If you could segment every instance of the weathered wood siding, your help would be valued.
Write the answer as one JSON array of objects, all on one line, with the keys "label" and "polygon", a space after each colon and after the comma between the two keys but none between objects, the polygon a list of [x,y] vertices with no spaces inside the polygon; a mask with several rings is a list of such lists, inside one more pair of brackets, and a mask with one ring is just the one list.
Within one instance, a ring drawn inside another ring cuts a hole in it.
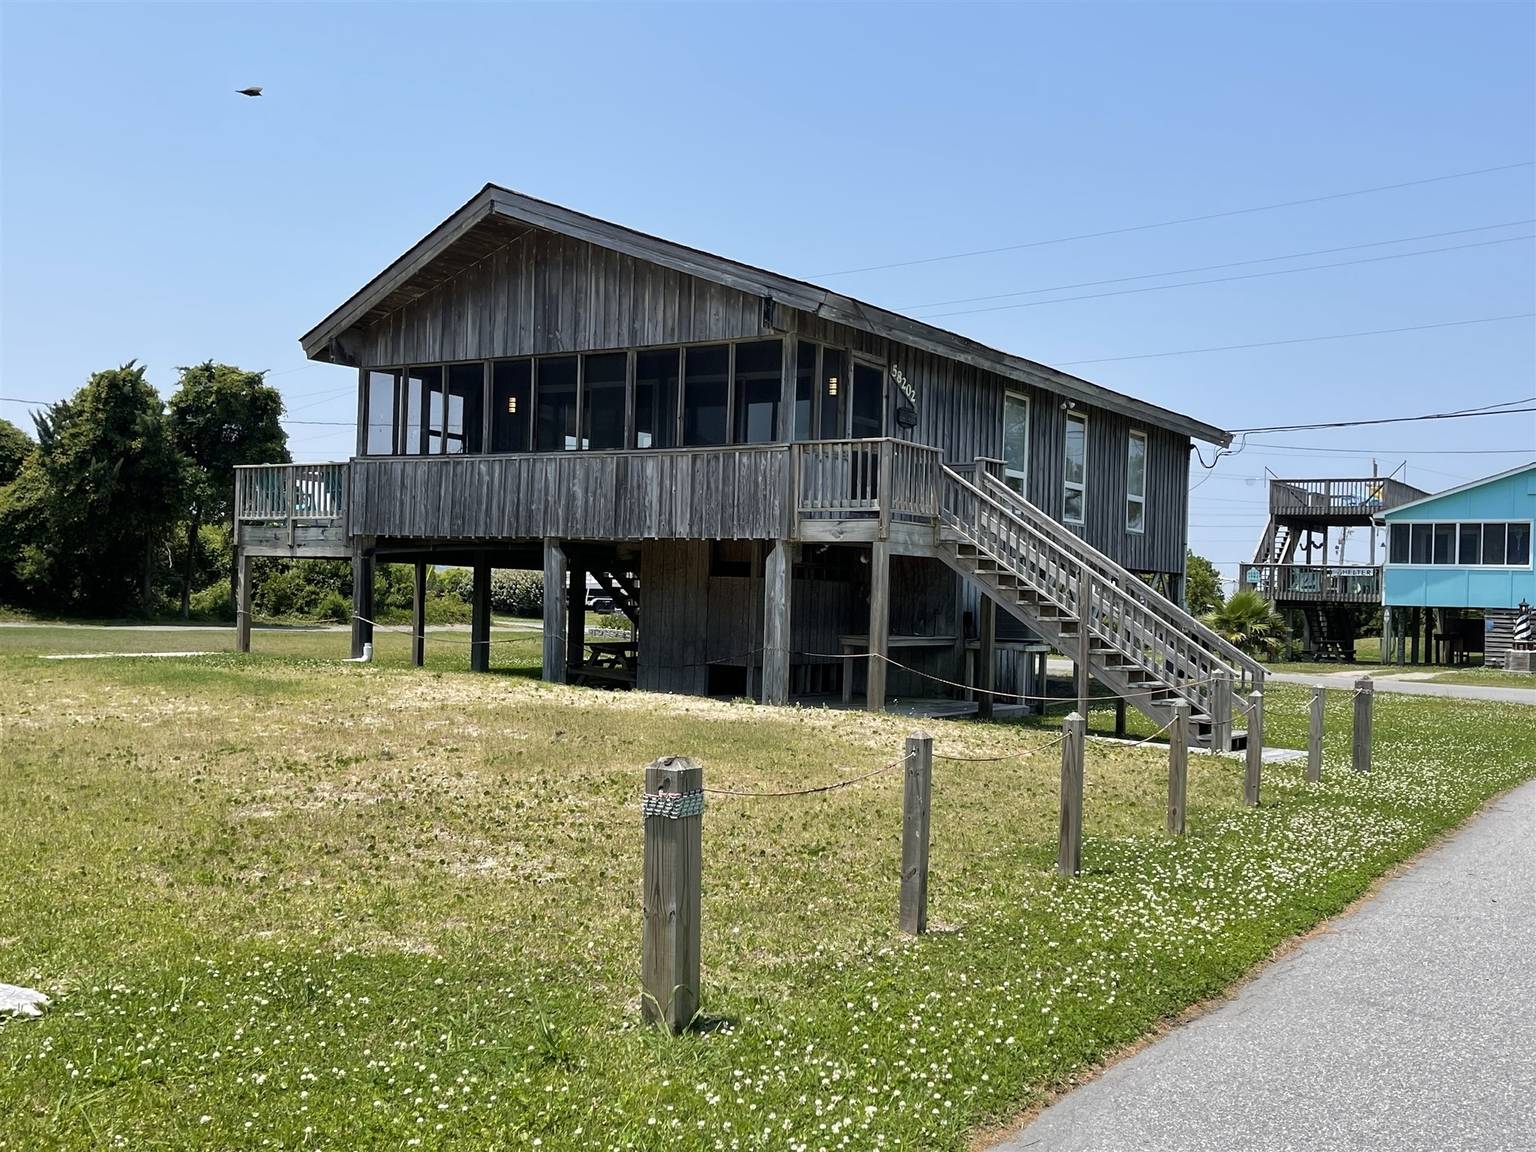
[{"label": "weathered wood siding", "polygon": [[709,579],[709,542],[702,540],[648,542],[641,547],[640,574],[640,618],[637,685],[642,690],[703,694],[708,686],[707,619],[703,607],[707,602]]},{"label": "weathered wood siding", "polygon": [[482,456],[361,458],[352,462],[350,531],[360,536],[455,539],[511,539],[549,536],[590,540],[781,538],[788,536],[788,448],[768,446],[656,451],[639,453],[601,452]]},{"label": "weathered wood siding", "polygon": [[362,367],[396,366],[458,360],[559,353],[754,337],[764,332],[762,299],[575,239],[535,230],[512,242],[366,329],[359,350]]}]

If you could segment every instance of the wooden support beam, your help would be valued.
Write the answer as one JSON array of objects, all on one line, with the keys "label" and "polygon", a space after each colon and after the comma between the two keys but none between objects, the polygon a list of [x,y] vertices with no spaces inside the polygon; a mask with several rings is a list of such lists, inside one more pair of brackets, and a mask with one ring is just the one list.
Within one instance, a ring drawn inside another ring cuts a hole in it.
[{"label": "wooden support beam", "polygon": [[996,654],[995,648],[997,608],[991,599],[982,594],[979,599],[978,609],[980,614],[979,627],[978,665],[976,681],[977,712],[980,719],[989,720],[993,718],[995,702]]},{"label": "wooden support beam", "polygon": [[1125,738],[1127,729],[1126,701],[1124,697],[1116,696],[1115,703],[1114,734],[1116,738]]},{"label": "wooden support beam", "polygon": [[488,672],[490,668],[491,608],[491,585],[492,571],[490,562],[478,558],[472,568],[472,598],[470,670],[474,672]]},{"label": "wooden support beam", "polygon": [[1263,742],[1264,702],[1263,693],[1254,692],[1249,695],[1247,703],[1247,733],[1245,759],[1245,773],[1243,799],[1245,806],[1259,806],[1260,800]]},{"label": "wooden support beam", "polygon": [[867,695],[866,708],[871,711],[883,711],[885,705],[889,627],[890,545],[884,541],[878,541],[871,545]]},{"label": "wooden support beam", "polygon": [[1188,701],[1180,700],[1173,705],[1173,718],[1170,729],[1167,828],[1173,835],[1183,835],[1185,831],[1188,753],[1190,730],[1189,724],[1191,709]]},{"label": "wooden support beam", "polygon": [[1230,673],[1218,672],[1213,674],[1210,689],[1211,713],[1212,717],[1210,747],[1212,753],[1222,753],[1232,750],[1232,683]]},{"label": "wooden support beam", "polygon": [[420,667],[424,666],[425,646],[425,604],[426,600],[427,564],[423,562],[416,562],[414,567],[411,656],[413,666]]},{"label": "wooden support beam", "polygon": [[900,930],[909,934],[922,934],[926,928],[931,783],[933,744],[931,735],[916,730],[906,739],[903,808],[902,856],[899,919]]},{"label": "wooden support beam", "polygon": [[567,627],[566,570],[566,557],[558,538],[546,537],[544,541],[544,612],[543,635],[543,680],[563,684],[566,676],[566,631]]},{"label": "wooden support beam", "polygon": [[586,611],[586,568],[580,564],[568,565],[566,585],[566,644],[567,674],[573,668],[580,668],[585,659]]},{"label": "wooden support beam", "polygon": [[702,768],[686,757],[666,757],[653,762],[645,769],[643,876],[642,995],[642,1018],[678,1034],[691,1025],[700,1005]]},{"label": "wooden support beam", "polygon": [[1086,721],[1090,704],[1091,618],[1092,574],[1085,565],[1081,569],[1078,582],[1077,601],[1078,633],[1074,667],[1075,693],[1077,697],[1077,712]]},{"label": "wooden support beam", "polygon": [[237,652],[250,653],[252,592],[251,569],[251,557],[242,549],[238,549],[236,563],[237,592],[236,597],[237,616],[236,645]]},{"label": "wooden support beam", "polygon": [[774,540],[765,560],[763,590],[763,639],[761,701],[765,704],[787,704],[789,698],[791,629],[792,619],[792,573],[795,547],[789,540]]},{"label": "wooden support beam", "polygon": [[1060,813],[1058,871],[1064,876],[1075,876],[1080,872],[1083,802],[1084,758],[1086,731],[1086,719],[1076,711],[1064,718],[1063,726],[1060,786]]},{"label": "wooden support beam", "polygon": [[353,659],[360,659],[364,652],[364,645],[373,643],[373,610],[374,560],[372,551],[361,543],[354,544],[352,561],[353,571],[353,613],[351,639],[351,654]]}]

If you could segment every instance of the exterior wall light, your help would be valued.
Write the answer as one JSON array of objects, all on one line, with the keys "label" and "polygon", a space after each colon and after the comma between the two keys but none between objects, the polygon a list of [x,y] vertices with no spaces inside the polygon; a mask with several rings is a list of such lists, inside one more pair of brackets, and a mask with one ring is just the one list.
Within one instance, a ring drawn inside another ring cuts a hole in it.
[{"label": "exterior wall light", "polygon": [[507,397],[507,414],[516,414],[517,410],[517,398],[514,394]]},{"label": "exterior wall light", "polygon": [[838,377],[834,376],[830,376],[827,380],[827,394],[830,396],[836,396],[838,393]]}]

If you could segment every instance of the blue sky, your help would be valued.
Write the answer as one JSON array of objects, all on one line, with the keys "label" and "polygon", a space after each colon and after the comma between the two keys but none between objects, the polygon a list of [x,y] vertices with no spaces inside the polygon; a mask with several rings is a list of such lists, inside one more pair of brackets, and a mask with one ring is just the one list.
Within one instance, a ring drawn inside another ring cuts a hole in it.
[{"label": "blue sky", "polygon": [[[1469,320],[1536,311],[1535,249],[1536,173],[1530,166],[1271,211],[851,275],[829,273],[1413,181],[1536,160],[1536,7],[1527,4],[877,5],[350,5],[0,4],[0,395],[47,401],[69,394],[91,371],[137,358],[167,394],[178,366],[212,358],[270,370],[295,420],[350,420],[352,373],[303,361],[296,338],[488,180],[896,308],[1456,232],[1340,253],[991,302],[1014,303],[1450,247],[1453,251],[1284,275],[944,317],[936,322],[1047,364],[1118,358],[1071,368],[1095,381],[1229,427],[1425,412],[1536,396],[1536,326],[1528,319],[1192,355],[1143,358],[1141,354]],[[1297,475],[1359,474],[1408,462],[1407,479],[1433,490],[1536,456],[1536,418],[1529,416],[1265,437],[1193,479],[1192,544],[1225,565],[1248,557],[1262,525],[1264,469]],[[345,427],[291,425],[296,457],[344,457],[353,439]],[[5,402],[0,415],[28,426],[26,405]],[[248,83],[267,87],[260,101],[233,93]]]}]

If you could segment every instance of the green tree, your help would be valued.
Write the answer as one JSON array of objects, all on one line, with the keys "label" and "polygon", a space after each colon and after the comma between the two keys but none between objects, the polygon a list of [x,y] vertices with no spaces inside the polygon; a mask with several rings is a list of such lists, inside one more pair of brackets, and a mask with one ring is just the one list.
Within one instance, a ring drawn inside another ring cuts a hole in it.
[{"label": "green tree", "polygon": [[1193,615],[1202,616],[1220,607],[1223,601],[1220,577],[1214,565],[1206,558],[1189,551],[1187,555],[1186,578],[1186,599],[1188,611]]},{"label": "green tree", "polygon": [[0,487],[7,485],[17,477],[24,462],[34,449],[34,443],[21,429],[11,422],[0,419]]},{"label": "green tree", "polygon": [[264,383],[264,374],[210,361],[200,365],[179,368],[180,380],[168,406],[172,440],[188,464],[184,490],[187,514],[181,608],[183,619],[188,615],[191,594],[197,579],[199,530],[203,524],[218,524],[232,518],[234,470],[238,464],[287,462],[290,458],[281,419],[284,407],[279,391]]},{"label": "green tree", "polygon": [[1252,588],[1241,588],[1223,604],[1206,615],[1205,622],[1230,643],[1252,656],[1272,658],[1278,654],[1287,636],[1286,624],[1270,602]]},{"label": "green tree", "polygon": [[130,362],[121,368],[95,373],[75,395],[34,415],[39,442],[0,501],[0,553],[13,558],[13,579],[32,601],[83,610],[119,612],[137,602],[144,610],[150,607],[154,552],[180,511],[183,462],[173,446],[161,401],[139,367]]}]

